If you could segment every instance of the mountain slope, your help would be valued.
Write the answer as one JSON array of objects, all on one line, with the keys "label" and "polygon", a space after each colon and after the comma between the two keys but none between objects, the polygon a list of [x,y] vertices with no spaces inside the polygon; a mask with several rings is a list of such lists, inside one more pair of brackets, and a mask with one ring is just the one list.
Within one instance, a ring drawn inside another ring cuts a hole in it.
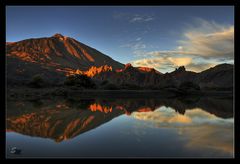
[{"label": "mountain slope", "polygon": [[75,73],[76,70],[82,71],[86,71],[93,66],[99,67],[103,65],[109,65],[113,69],[119,69],[124,67],[124,65],[116,61],[93,48],[90,47],[71,38],[64,36],[60,34],[56,34],[51,37],[40,38],[32,39],[28,39],[17,42],[6,42],[6,50],[7,76],[8,82],[12,83],[25,82],[30,80],[34,75],[39,74],[45,79],[51,82],[64,79],[66,75],[70,74],[71,72]]},{"label": "mountain slope", "polygon": [[127,84],[144,87],[149,86],[157,86],[161,84],[162,84],[162,73],[159,72],[152,68],[138,67],[134,67],[130,64],[126,64],[124,68],[114,71],[104,71],[99,73],[92,77],[95,79],[103,81],[107,80],[108,81],[114,84],[119,85],[123,85]]},{"label": "mountain slope", "polygon": [[198,73],[186,70],[184,66],[179,67],[174,71],[169,73],[163,74],[159,72],[154,69],[141,67],[134,67],[130,64],[126,64],[124,69],[116,70],[114,71],[109,69],[105,69],[105,71],[100,71],[89,77],[102,81],[106,80],[116,85],[122,85],[127,84],[134,85],[142,87],[159,88],[172,87],[178,87],[181,83],[186,82],[192,82],[198,84],[202,88],[222,88],[231,89],[233,86],[233,65],[229,64],[221,64],[214,67],[206,70],[202,72]]},{"label": "mountain slope", "polygon": [[15,57],[24,61],[44,65],[45,67],[49,67],[58,68],[59,70],[68,68],[71,69],[87,70],[92,66],[97,66],[107,65],[112,66],[113,69],[118,69],[123,68],[123,64],[119,63],[108,56],[98,51],[97,50],[75,40],[75,39],[64,36],[60,34],[56,34],[51,37],[47,38],[28,39],[17,42],[7,43],[6,46],[7,56]]},{"label": "mountain slope", "polygon": [[233,88],[233,71],[234,67],[233,65],[224,63],[225,64],[220,64],[214,67],[208,69],[199,73],[196,79],[196,82],[203,88],[224,88],[229,89]]},{"label": "mountain slope", "polygon": [[220,64],[208,69],[203,71],[199,73],[188,71],[186,71],[184,66],[180,67],[174,71],[168,74],[164,74],[165,77],[167,77],[167,79],[171,79],[174,80],[177,85],[178,85],[184,82],[189,81],[193,82],[199,85],[202,89],[205,88],[205,89],[212,88],[224,88],[229,89],[233,88],[233,66],[232,64],[228,64],[224,63],[226,64]]}]

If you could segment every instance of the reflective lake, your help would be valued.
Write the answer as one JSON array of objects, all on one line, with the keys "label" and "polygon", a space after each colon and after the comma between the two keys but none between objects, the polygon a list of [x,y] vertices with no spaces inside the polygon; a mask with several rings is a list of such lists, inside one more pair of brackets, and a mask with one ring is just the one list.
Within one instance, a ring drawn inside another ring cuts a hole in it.
[{"label": "reflective lake", "polygon": [[[233,157],[234,151],[234,134],[233,103],[232,99],[219,99],[203,97],[193,98],[160,99],[81,99],[76,101],[63,99],[31,101],[7,101],[6,153],[8,158],[35,157],[137,157]],[[11,154],[9,150],[13,147],[16,147],[22,150],[20,154]]]}]

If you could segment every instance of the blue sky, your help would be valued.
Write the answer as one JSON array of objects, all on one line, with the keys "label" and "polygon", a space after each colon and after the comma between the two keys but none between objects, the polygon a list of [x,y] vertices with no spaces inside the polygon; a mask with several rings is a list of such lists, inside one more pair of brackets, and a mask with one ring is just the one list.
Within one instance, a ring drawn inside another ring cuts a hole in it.
[{"label": "blue sky", "polygon": [[185,65],[187,69],[194,71],[200,71],[214,65],[226,62],[233,63],[234,7],[230,6],[157,6],[140,7],[120,6],[110,6],[106,7],[100,6],[93,7],[87,6],[67,6],[41,6],[37,7],[29,6],[9,6],[6,10],[6,41],[12,42],[30,38],[46,37],[54,35],[56,33],[60,33],[66,36],[72,37],[112,57],[112,58],[125,64],[130,62],[135,66],[142,66],[153,67],[162,72],[169,72],[181,65]]}]

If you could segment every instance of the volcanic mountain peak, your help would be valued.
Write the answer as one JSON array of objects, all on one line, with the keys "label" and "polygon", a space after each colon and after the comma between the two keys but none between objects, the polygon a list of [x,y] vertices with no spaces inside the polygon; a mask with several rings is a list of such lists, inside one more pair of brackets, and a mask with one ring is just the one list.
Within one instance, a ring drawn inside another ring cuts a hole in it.
[{"label": "volcanic mountain peak", "polygon": [[63,34],[57,33],[55,34],[51,37],[56,38],[63,41],[64,40],[65,40],[69,37],[65,36],[61,35]]},{"label": "volcanic mountain peak", "polygon": [[61,35],[63,34],[57,33],[53,35],[53,37],[62,38],[65,36]]},{"label": "volcanic mountain peak", "polygon": [[50,37],[28,39],[13,43],[6,43],[7,52],[7,56],[19,59],[19,61],[28,62],[39,64],[50,69],[61,70],[71,69],[71,71],[78,70],[85,71],[94,66],[99,67],[105,65],[111,66],[113,70],[120,69],[124,67],[124,65],[114,60],[108,56],[72,38],[63,35],[59,33],[57,33]]}]

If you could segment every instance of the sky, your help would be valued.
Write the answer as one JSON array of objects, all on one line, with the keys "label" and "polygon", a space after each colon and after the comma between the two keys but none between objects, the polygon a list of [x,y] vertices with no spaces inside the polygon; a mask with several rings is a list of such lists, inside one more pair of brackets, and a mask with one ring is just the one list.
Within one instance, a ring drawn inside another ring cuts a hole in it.
[{"label": "sky", "polygon": [[152,67],[163,73],[170,72],[183,65],[187,70],[198,72],[221,63],[234,63],[234,6],[7,6],[6,11],[6,42],[14,42],[30,38],[49,37],[57,33],[73,38],[98,50],[123,64],[130,63],[134,66],[139,66]]}]

